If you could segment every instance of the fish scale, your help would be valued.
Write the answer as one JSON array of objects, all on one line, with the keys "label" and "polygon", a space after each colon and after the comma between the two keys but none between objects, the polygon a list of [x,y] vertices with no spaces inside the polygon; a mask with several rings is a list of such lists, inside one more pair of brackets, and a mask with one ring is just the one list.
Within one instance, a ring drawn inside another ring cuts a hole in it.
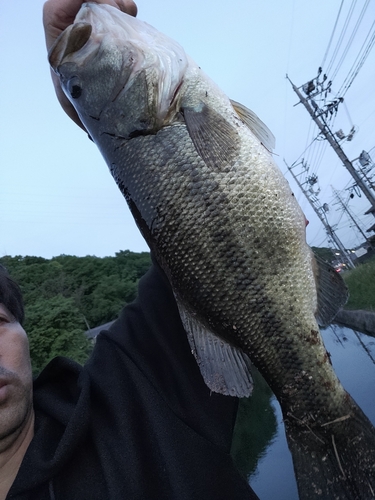
[{"label": "fish scale", "polygon": [[[284,378],[279,373],[286,373],[282,362],[278,363],[281,367],[269,366],[270,355],[281,351],[279,339],[285,336],[285,324],[292,325],[291,316],[295,316],[297,308],[289,304],[290,297],[289,293],[284,321],[275,328],[268,316],[269,309],[263,305],[265,301],[272,304],[268,292],[260,302],[261,292],[274,287],[272,276],[266,281],[264,268],[276,265],[272,262],[265,263],[261,250],[264,240],[269,241],[269,231],[274,235],[269,217],[260,211],[256,211],[254,219],[267,219],[259,226],[265,230],[258,236],[260,249],[248,252],[244,244],[238,243],[239,238],[246,243],[248,237],[246,233],[239,236],[228,228],[225,240],[217,241],[212,236],[218,225],[209,208],[216,206],[215,199],[219,199],[218,209],[219,227],[237,227],[237,221],[247,209],[249,189],[248,184],[236,166],[224,174],[206,169],[198,175],[194,175],[203,162],[195,153],[187,128],[177,124],[177,131],[172,127],[166,127],[157,134],[139,138],[123,144],[119,149],[109,145],[106,150],[117,150],[111,157],[112,165],[116,165],[116,180],[120,185],[127,184],[127,193],[143,219],[138,222],[141,229],[145,221],[147,227],[143,229],[144,237],[150,242],[157,257],[161,259],[175,289],[180,291],[181,298],[203,317],[216,330],[222,330],[222,325],[236,325],[236,343],[245,349],[254,351],[255,357],[262,360],[253,337],[260,339],[259,352],[265,352],[267,359],[267,369],[276,380],[267,379],[276,394],[280,393]],[[263,276],[258,286],[248,287],[241,291],[232,283],[244,277],[254,284],[253,268],[257,276]],[[292,348],[288,343],[287,352],[283,358],[288,366],[288,377],[292,376],[293,360]],[[311,312],[311,326],[294,325],[297,333],[317,328]],[[293,289],[296,282],[292,273],[283,286]],[[235,249],[236,257],[233,261],[225,257],[231,248]],[[202,184],[193,195],[195,176]],[[218,186],[223,186],[225,193],[224,199],[218,195]],[[254,308],[250,308],[250,297],[258,297]],[[204,204],[197,208],[196,199],[207,199]],[[210,264],[214,258],[218,269],[215,273]],[[303,368],[302,363],[298,362],[295,368],[300,372]],[[297,297],[310,295],[296,290]],[[276,297],[283,297],[276,285]],[[154,207],[163,207],[159,215]],[[274,203],[280,203],[282,197],[278,196]],[[238,196],[245,190],[247,197]],[[223,276],[227,276],[228,284],[223,281]],[[295,267],[296,259],[292,255],[292,261]],[[224,329],[223,338],[229,337]],[[305,372],[314,371],[306,366]],[[215,189],[209,190],[214,181]],[[233,186],[232,192],[227,190],[229,186]],[[281,253],[276,252],[276,261]],[[274,172],[273,167],[267,178]],[[312,388],[306,387],[308,394]],[[282,307],[273,305],[276,310]],[[300,285],[306,289],[305,282]],[[168,153],[168,162],[164,161]],[[171,149],[175,153],[170,156]],[[234,177],[236,182],[230,183]]]},{"label": "fish scale", "polygon": [[60,78],[61,85],[106,161],[115,180],[127,201],[140,230],[171,283],[191,348],[206,383],[213,390],[227,395],[250,396],[252,386],[250,358],[273,390],[281,406],[301,500],[332,499],[371,499],[375,488],[375,431],[370,422],[342,387],[333,370],[321,337],[316,316],[322,324],[328,324],[347,299],[347,291],[341,279],[329,265],[314,258],[305,241],[305,218],[288,185],[272,158],[273,136],[256,115],[242,105],[228,99],[177,44],[148,25],[109,6],[85,3],[73,24],[62,34],[49,54],[50,64]]}]

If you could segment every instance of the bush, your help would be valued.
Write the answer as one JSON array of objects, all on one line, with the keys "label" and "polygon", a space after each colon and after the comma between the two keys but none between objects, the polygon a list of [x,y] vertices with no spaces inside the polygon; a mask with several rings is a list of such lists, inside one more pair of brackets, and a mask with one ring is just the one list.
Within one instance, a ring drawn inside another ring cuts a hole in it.
[{"label": "bush", "polygon": [[356,268],[343,274],[343,277],[349,289],[349,300],[345,308],[348,309],[356,309],[375,310],[375,258],[360,265]]}]

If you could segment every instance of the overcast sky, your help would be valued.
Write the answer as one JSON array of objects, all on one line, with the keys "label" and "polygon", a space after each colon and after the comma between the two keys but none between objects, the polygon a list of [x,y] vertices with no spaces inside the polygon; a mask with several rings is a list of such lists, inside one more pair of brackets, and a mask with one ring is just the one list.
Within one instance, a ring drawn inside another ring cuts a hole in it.
[{"label": "overcast sky", "polygon": [[[51,85],[41,22],[42,0],[1,1],[0,8],[0,95],[1,103],[0,166],[0,255],[35,255],[49,258],[61,254],[106,256],[125,249],[140,251],[148,249],[134,223],[127,207],[95,145],[61,111]],[[322,157],[323,141],[315,141],[314,146],[303,152],[317,134],[303,105],[293,106],[298,100],[285,77],[286,72],[298,87],[314,77],[324,58],[342,0],[308,2],[301,0],[234,0],[230,1],[194,0],[179,3],[172,0],[138,0],[139,17],[178,41],[185,49],[231,98],[241,102],[256,112],[276,136],[276,160],[284,174],[287,170],[283,158],[290,164],[301,158],[311,159],[312,164],[320,164],[317,173],[321,190],[319,199],[331,207],[327,215],[333,225],[340,216],[332,204],[331,184],[338,189],[346,189],[352,180],[337,157],[329,152],[329,146]],[[346,135],[354,124],[358,131],[351,142],[342,144],[349,159],[357,158],[362,150],[370,151],[375,145],[374,51],[372,51],[346,95],[335,122],[334,131],[342,128]],[[352,67],[375,17],[375,0],[361,0],[355,8],[346,36],[351,34],[363,6],[369,4],[353,42],[333,82],[333,90],[337,91]],[[310,223],[307,230],[309,244],[326,247],[324,230],[305,198],[287,173],[287,177]],[[345,246],[354,246],[361,240],[343,217],[339,234]],[[362,197],[355,196],[349,205],[360,218],[370,204]],[[339,35],[352,1],[344,2],[336,34]],[[330,63],[337,41],[334,37],[325,65]],[[375,222],[373,217],[363,221],[366,228]],[[333,72],[341,56],[338,52]],[[342,41],[341,47],[345,49],[347,38]],[[375,158],[375,149],[369,153]]]}]

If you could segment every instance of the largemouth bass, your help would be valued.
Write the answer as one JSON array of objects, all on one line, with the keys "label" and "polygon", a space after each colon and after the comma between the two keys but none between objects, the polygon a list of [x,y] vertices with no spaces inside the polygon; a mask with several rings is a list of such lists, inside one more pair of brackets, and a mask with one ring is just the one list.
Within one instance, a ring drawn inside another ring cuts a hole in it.
[{"label": "largemouth bass", "polygon": [[273,137],[265,125],[247,108],[230,100],[185,53],[181,46],[145,23],[109,6],[89,3],[83,5],[73,25],[65,30],[50,51],[49,61],[87,130],[104,157],[114,178],[127,201],[140,230],[170,281],[191,346],[207,385],[214,391],[239,397],[250,396],[252,386],[250,360],[259,370],[280,402],[301,499],[366,499],[373,498],[375,487],[375,432],[370,422],[343,388],[335,374],[320,335],[318,324],[328,324],[347,298],[347,292],[339,276],[327,265],[315,259],[306,243],[304,216],[287,183],[272,158]]}]

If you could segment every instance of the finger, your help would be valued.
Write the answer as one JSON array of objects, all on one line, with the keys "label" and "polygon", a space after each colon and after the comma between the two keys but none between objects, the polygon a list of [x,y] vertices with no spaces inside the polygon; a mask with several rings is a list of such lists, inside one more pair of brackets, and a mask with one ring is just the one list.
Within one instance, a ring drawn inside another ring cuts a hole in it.
[{"label": "finger", "polygon": [[[84,0],[47,0],[43,7],[43,22],[47,48],[48,51],[56,39],[69,25],[73,23],[76,16],[80,8],[84,2]],[[137,12],[137,7],[133,0],[94,0],[95,3],[112,5],[113,7],[118,8],[129,15],[136,16]]]},{"label": "finger", "polygon": [[117,8],[126,13],[135,17],[137,14],[137,7],[133,0],[91,0],[95,3],[102,4],[107,4]]},{"label": "finger", "polygon": [[51,47],[58,36],[71,24],[72,24],[84,0],[48,0],[43,7],[43,22],[45,33],[47,49]]},{"label": "finger", "polygon": [[122,11],[134,17],[136,17],[137,13],[137,6],[134,2],[133,0],[118,0],[117,3],[121,11]]}]

